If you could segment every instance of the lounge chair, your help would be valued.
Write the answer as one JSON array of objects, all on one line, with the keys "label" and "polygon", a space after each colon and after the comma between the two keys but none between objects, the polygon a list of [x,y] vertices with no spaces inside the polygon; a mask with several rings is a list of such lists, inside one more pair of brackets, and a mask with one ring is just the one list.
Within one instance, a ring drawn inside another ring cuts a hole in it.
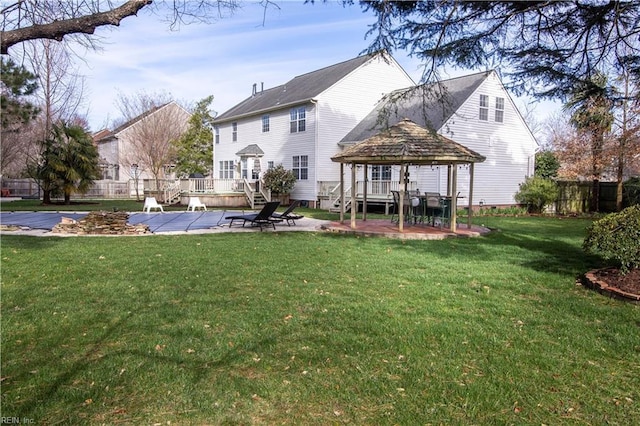
[{"label": "lounge chair", "polygon": [[194,211],[199,208],[201,208],[205,211],[207,211],[206,205],[199,200],[199,197],[190,197],[189,202],[187,209],[187,211]]},{"label": "lounge chair", "polygon": [[278,212],[272,214],[272,218],[286,220],[288,226],[291,226],[291,222],[295,226],[295,220],[303,219],[304,215],[293,214],[293,210],[300,205],[300,201],[298,200],[292,202],[288,208],[282,213],[276,213]]},{"label": "lounge chair", "polygon": [[161,205],[156,201],[155,197],[146,197],[145,200],[143,211],[147,211],[145,212],[150,213],[151,209],[158,209],[162,212],[164,212],[162,205]]},{"label": "lounge chair", "polygon": [[284,220],[271,217],[279,205],[279,201],[267,202],[260,212],[256,213],[240,215],[226,216],[225,219],[230,219],[231,221],[229,227],[233,226],[234,221],[242,221],[243,228],[248,221],[253,226],[259,226],[262,232],[264,226],[271,226],[275,229],[275,223],[281,222]]}]

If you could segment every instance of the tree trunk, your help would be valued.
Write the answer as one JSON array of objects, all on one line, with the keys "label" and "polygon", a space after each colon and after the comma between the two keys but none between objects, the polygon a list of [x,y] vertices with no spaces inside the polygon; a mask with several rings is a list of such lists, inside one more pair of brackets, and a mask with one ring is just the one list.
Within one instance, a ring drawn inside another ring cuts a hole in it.
[{"label": "tree trunk", "polygon": [[51,190],[47,189],[43,189],[43,204],[51,204]]}]

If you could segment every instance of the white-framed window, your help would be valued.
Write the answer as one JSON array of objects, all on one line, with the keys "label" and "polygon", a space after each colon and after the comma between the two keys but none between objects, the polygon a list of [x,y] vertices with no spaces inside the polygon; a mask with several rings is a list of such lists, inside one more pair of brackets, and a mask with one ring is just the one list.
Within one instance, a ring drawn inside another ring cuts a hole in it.
[{"label": "white-framed window", "polygon": [[505,99],[501,97],[496,97],[495,104],[495,122],[500,122],[501,124],[504,120],[504,117]]},{"label": "white-framed window", "polygon": [[275,161],[268,161],[268,165],[267,168],[269,169],[273,169],[275,167],[274,162]]},{"label": "white-framed window", "polygon": [[219,161],[219,178],[222,179],[233,179],[234,177],[234,163],[233,159],[228,161]]},{"label": "white-framed window", "polygon": [[263,115],[262,118],[262,132],[265,133],[270,131],[270,116],[268,115]]},{"label": "white-framed window", "polygon": [[487,95],[482,95],[481,93],[480,97],[479,114],[479,120],[486,121],[488,121],[489,103],[489,96]]},{"label": "white-framed window", "polygon": [[391,181],[391,166],[383,165],[375,165],[371,166],[372,174],[371,179],[375,181]]},{"label": "white-framed window", "polygon": [[296,107],[290,110],[290,133],[304,132],[306,129],[306,106]]},{"label": "white-framed window", "polygon": [[215,144],[219,144],[220,142],[220,130],[218,126],[214,126],[214,132]]},{"label": "white-framed window", "polygon": [[292,170],[297,180],[308,180],[308,155],[301,155],[299,156],[293,156],[292,166]]},{"label": "white-framed window", "polygon": [[237,142],[237,122],[233,122],[232,125],[232,142]]}]

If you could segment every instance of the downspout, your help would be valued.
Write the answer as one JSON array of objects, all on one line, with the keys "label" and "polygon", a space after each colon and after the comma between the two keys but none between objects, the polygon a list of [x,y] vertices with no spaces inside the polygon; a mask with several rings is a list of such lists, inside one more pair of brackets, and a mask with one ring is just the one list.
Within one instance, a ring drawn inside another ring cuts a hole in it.
[{"label": "downspout", "polygon": [[314,107],[315,116],[314,131],[314,145],[315,149],[314,162],[314,184],[313,189],[315,194],[315,198],[314,205],[318,200],[318,175],[319,143],[319,110],[317,101],[311,98],[310,102]]}]

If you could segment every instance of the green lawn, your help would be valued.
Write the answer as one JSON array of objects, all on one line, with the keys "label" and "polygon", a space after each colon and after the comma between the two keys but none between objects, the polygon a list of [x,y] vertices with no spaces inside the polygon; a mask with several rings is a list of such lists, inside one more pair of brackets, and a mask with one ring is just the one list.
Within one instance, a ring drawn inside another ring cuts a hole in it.
[{"label": "green lawn", "polygon": [[3,235],[1,240],[2,282],[2,415],[33,419],[36,424],[412,424],[640,424],[640,307],[606,298],[575,284],[577,275],[602,264],[597,258],[585,256],[580,248],[588,221],[577,219],[511,218],[480,217],[477,221],[499,230],[482,238],[438,241],[405,241],[316,233],[274,232],[177,236],[56,238]]}]

